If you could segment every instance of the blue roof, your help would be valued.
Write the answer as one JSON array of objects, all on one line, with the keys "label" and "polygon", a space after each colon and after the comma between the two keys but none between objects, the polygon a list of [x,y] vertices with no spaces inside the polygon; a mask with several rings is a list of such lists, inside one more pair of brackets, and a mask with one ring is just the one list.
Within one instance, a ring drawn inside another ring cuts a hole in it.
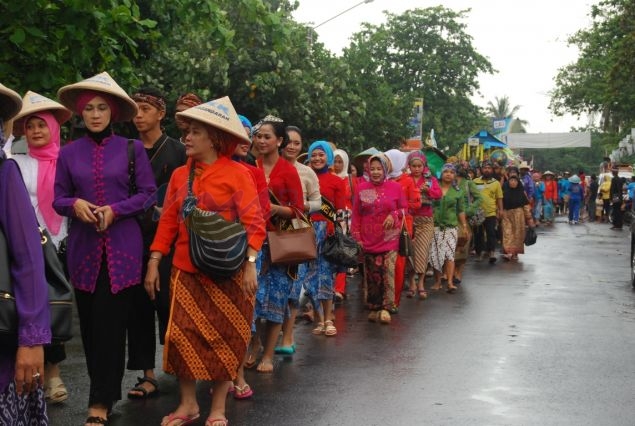
[{"label": "blue roof", "polygon": [[496,148],[504,148],[508,146],[506,144],[487,131],[485,130],[481,130],[471,137],[477,138],[481,141],[479,142],[484,145],[484,149],[488,149],[493,147]]}]

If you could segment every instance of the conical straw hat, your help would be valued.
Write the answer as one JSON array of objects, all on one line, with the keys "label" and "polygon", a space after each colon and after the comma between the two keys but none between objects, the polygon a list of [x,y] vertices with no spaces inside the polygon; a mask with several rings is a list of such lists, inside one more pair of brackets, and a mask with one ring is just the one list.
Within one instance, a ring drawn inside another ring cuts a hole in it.
[{"label": "conical straw hat", "polygon": [[251,141],[246,134],[243,126],[229,98],[227,96],[207,102],[177,113],[177,117],[191,119],[204,123],[227,133],[237,138],[241,141],[251,143]]},{"label": "conical straw hat", "polygon": [[113,96],[118,103],[119,109],[119,115],[112,121],[129,121],[133,119],[137,113],[138,108],[136,103],[128,95],[112,78],[106,71],[99,74],[74,84],[68,85],[63,87],[58,90],[58,97],[63,105],[79,115],[82,111],[75,111],[76,107],[77,98],[83,91],[88,90],[105,93]]},{"label": "conical straw hat", "polygon": [[364,170],[364,165],[369,158],[373,155],[379,154],[381,151],[377,150],[374,146],[361,152],[353,157],[353,164],[357,169],[358,176],[361,176]]},{"label": "conical straw hat", "polygon": [[24,132],[25,119],[38,112],[47,111],[53,114],[57,121],[60,125],[69,120],[72,116],[72,111],[66,108],[62,105],[50,99],[32,91],[28,91],[25,95],[22,101],[22,109],[14,119],[14,135],[21,136]]},{"label": "conical straw hat", "polygon": [[0,120],[8,121],[16,115],[20,110],[22,106],[22,101],[19,94],[12,90],[1,84],[0,85]]}]

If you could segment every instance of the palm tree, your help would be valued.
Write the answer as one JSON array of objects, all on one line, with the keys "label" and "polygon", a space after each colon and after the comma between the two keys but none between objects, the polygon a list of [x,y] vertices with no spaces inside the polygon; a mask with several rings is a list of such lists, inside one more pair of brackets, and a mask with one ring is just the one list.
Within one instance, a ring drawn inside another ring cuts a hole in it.
[{"label": "palm tree", "polygon": [[526,133],[525,127],[528,123],[528,121],[514,117],[521,107],[518,105],[511,107],[508,95],[500,98],[495,97],[495,102],[489,101],[486,110],[492,117],[497,119],[508,118],[513,118],[510,127],[509,133]]}]

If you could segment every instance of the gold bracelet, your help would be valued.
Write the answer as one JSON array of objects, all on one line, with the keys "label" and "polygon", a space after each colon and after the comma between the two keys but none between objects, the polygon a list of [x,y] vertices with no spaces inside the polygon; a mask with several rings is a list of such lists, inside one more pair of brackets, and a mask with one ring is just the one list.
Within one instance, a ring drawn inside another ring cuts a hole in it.
[{"label": "gold bracelet", "polygon": [[150,255],[149,260],[152,260],[161,261],[162,258],[161,257],[151,256]]}]

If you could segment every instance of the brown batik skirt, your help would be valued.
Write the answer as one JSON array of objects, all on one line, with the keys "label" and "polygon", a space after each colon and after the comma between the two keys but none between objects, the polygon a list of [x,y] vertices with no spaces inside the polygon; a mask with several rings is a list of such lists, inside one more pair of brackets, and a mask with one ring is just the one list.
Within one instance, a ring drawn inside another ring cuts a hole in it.
[{"label": "brown batik skirt", "polygon": [[171,312],[165,339],[164,354],[164,370],[181,378],[197,380],[212,380],[225,381],[234,380],[239,366],[245,355],[251,331],[255,300],[253,295],[247,295],[242,289],[242,270],[225,282],[217,283],[201,273],[194,274],[173,268],[171,276]]},{"label": "brown batik skirt", "polygon": [[397,256],[397,251],[391,251],[377,254],[364,253],[364,268],[365,300],[368,309],[372,310],[389,309],[395,308],[395,267]]}]

